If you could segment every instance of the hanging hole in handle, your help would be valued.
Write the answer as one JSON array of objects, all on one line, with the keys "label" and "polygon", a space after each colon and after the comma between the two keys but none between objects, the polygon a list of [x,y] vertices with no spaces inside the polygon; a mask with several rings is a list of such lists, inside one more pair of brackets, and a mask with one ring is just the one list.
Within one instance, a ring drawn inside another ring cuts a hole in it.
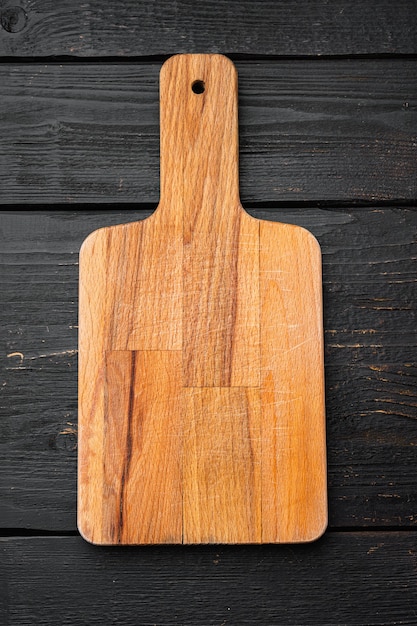
[{"label": "hanging hole in handle", "polygon": [[192,84],[191,89],[192,87],[192,91],[196,94],[200,94],[204,93],[205,89],[205,85],[204,81],[200,80],[195,80]]}]

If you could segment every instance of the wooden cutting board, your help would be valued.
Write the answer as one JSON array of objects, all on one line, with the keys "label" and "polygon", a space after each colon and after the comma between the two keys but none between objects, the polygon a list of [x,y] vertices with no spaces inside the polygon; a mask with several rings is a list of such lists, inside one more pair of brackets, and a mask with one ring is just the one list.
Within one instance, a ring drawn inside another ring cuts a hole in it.
[{"label": "wooden cutting board", "polygon": [[89,541],[100,544],[215,543],[261,543],[310,541],[323,534],[327,518],[321,267],[320,245],[308,231],[296,226],[257,220],[247,214],[240,205],[238,183],[237,75],[232,62],[220,55],[180,55],[170,58],[162,68],[160,80],[161,143],[161,199],[157,211],[145,221],[96,230],[83,244],[80,257],[79,382],[79,484],[78,519],[80,532]]}]

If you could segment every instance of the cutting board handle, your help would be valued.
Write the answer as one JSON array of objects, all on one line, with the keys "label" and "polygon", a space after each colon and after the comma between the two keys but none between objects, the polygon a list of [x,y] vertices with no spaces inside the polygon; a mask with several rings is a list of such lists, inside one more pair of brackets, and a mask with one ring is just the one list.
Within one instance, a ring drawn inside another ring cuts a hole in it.
[{"label": "cutting board handle", "polygon": [[173,200],[184,202],[183,206],[192,210],[192,206],[206,207],[209,211],[220,203],[229,211],[240,210],[238,170],[238,124],[237,73],[234,65],[226,56],[214,54],[185,54],[171,57],[162,67],[160,78],[161,178],[161,198],[159,208],[169,212]]}]

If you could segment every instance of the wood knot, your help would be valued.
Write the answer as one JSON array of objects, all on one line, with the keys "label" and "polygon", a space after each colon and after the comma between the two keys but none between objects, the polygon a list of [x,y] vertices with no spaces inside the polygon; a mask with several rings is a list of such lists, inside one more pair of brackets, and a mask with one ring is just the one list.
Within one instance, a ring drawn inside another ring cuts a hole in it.
[{"label": "wood knot", "polygon": [[51,435],[49,439],[49,447],[54,450],[70,454],[77,450],[77,431],[75,427],[71,423],[67,422],[68,426],[59,432]]},{"label": "wood knot", "polygon": [[7,32],[11,33],[15,33],[19,32],[25,28],[27,21],[27,15],[23,8],[17,6],[13,6],[5,9],[1,12],[0,17],[0,22],[3,29]]}]

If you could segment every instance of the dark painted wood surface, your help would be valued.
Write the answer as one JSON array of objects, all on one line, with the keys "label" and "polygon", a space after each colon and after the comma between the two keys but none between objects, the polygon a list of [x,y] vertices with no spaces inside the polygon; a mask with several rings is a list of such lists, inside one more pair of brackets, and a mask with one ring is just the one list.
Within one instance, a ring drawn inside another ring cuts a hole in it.
[{"label": "dark painted wood surface", "polygon": [[1,18],[0,55],[22,57],[60,55],[85,56],[164,55],[182,52],[218,52],[253,55],[370,54],[415,53],[417,45],[417,29],[414,0],[349,0],[334,0],[330,2],[311,0],[307,2],[264,0],[245,2],[238,0],[222,0],[202,2],[187,0],[148,2],[144,0],[91,1],[74,0],[8,0],[1,3]]},{"label": "dark painted wood surface", "polygon": [[[255,2],[100,2],[6,0],[0,4],[0,329],[1,333],[0,430],[0,622],[8,625],[105,624],[176,625],[355,625],[416,624],[417,419],[416,328],[417,191],[416,186],[417,21],[415,1]],[[163,59],[178,51],[219,51],[231,55],[240,73],[240,166],[242,199],[248,211],[258,217],[295,223],[309,228],[322,244],[323,262],[330,526],[322,540],[305,546],[213,546],[189,548],[103,549],[87,545],[76,532],[77,364],[78,253],[83,238],[97,227],[145,218],[157,204],[159,195],[158,74]]]},{"label": "dark painted wood surface", "polygon": [[416,543],[409,533],[330,533],[318,542],[306,545],[229,547],[219,546],[163,548],[149,547],[139,549],[101,548],[90,546],[77,537],[11,538],[0,541],[2,580],[8,579],[10,586],[8,601],[3,613],[11,626],[39,624],[67,624],[72,626],[112,624],[151,626],[155,624],[191,626],[198,624],[222,626],[286,625],[328,626],[365,624],[374,626],[397,625],[416,625]]},{"label": "dark painted wood surface", "polygon": [[[236,64],[239,74],[240,159],[242,202],[249,203],[293,201],[370,202],[413,200],[417,195],[415,164],[417,155],[417,84],[415,59],[381,59],[240,61]],[[0,103],[0,198],[3,203],[148,203],[156,205],[159,195],[159,131],[158,80],[161,63],[81,64],[68,63],[0,65],[2,96]]]}]

